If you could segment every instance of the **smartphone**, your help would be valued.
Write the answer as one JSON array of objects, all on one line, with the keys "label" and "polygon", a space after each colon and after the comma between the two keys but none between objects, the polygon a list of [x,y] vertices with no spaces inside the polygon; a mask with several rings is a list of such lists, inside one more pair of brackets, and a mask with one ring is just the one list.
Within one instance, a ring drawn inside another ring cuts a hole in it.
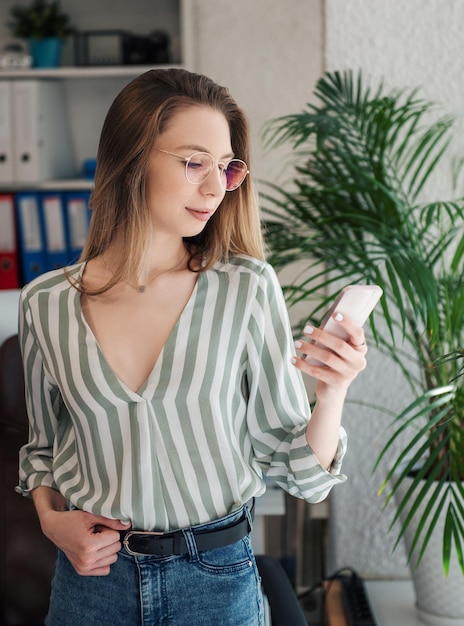
[{"label": "smartphone", "polygon": [[[348,338],[342,326],[334,321],[333,316],[336,312],[348,317],[356,326],[363,326],[382,295],[383,291],[378,285],[348,285],[342,289],[327,313],[322,322],[320,327],[336,336],[344,339]],[[313,359],[306,359],[314,364],[320,364],[320,362]],[[307,355],[302,355],[305,360]]]}]

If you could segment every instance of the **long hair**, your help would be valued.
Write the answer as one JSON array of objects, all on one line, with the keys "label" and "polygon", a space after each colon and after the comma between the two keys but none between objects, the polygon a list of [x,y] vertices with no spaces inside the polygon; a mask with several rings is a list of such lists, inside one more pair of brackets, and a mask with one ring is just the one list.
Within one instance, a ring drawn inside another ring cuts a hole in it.
[{"label": "long hair", "polygon": [[[122,252],[112,278],[98,293],[105,291],[122,279],[126,279],[140,270],[150,241],[151,224],[146,182],[150,155],[160,135],[166,128],[173,115],[190,106],[208,106],[224,115],[229,125],[232,149],[236,157],[250,163],[250,132],[247,117],[226,89],[205,76],[180,69],[159,69],[147,71],[127,84],[113,102],[104,121],[98,148],[94,190],[90,202],[92,217],[88,236],[80,261],[86,261],[104,253],[116,235],[122,242]],[[221,204],[200,234],[183,240],[190,254],[189,268],[194,258],[200,261],[201,271],[208,269],[221,257],[228,258],[240,252],[258,258],[265,258],[257,200],[252,188],[251,176],[247,176],[241,186],[232,192],[227,192]]]}]

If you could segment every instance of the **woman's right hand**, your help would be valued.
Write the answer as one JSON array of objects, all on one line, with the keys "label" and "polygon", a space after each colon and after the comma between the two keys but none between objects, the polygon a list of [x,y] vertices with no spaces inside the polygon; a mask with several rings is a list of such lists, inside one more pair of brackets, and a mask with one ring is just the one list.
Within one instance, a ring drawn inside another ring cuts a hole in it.
[{"label": "woman's right hand", "polygon": [[42,530],[46,537],[64,552],[78,574],[85,576],[103,576],[109,574],[111,565],[117,560],[117,556],[121,547],[119,530],[129,530],[130,522],[126,524],[120,521],[103,517],[79,510],[67,510],[64,500],[60,494],[54,490],[47,487],[39,487],[33,491],[33,497],[39,517]]}]

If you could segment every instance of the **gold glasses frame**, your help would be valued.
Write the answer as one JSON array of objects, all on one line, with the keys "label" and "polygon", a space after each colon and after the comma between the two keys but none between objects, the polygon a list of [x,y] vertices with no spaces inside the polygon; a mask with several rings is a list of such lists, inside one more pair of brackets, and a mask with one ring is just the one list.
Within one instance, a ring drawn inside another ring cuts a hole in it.
[{"label": "gold glasses frame", "polygon": [[[185,175],[188,182],[192,184],[201,184],[209,177],[215,165],[222,166],[222,171],[224,174],[231,163],[238,163],[242,166],[244,166],[243,176],[239,183],[230,188],[227,188],[227,174],[225,179],[226,183],[225,188],[226,191],[233,191],[239,187],[243,182],[248,174],[250,173],[247,164],[243,160],[234,158],[226,162],[221,161],[215,162],[215,161],[211,154],[203,151],[198,151],[187,157],[159,148],[154,148],[158,151],[177,158],[185,162]],[[189,165],[192,159],[199,155],[206,155],[211,161],[212,167],[205,176],[199,181],[192,181],[189,177]]]}]

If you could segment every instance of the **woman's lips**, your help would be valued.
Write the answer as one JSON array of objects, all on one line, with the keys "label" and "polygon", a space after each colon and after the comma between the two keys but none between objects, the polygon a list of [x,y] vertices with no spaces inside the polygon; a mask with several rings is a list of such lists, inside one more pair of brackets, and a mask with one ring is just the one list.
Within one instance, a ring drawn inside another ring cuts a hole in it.
[{"label": "woman's lips", "polygon": [[189,208],[187,208],[187,211],[196,219],[200,221],[207,221],[210,217],[212,212],[208,210],[200,210]]}]

